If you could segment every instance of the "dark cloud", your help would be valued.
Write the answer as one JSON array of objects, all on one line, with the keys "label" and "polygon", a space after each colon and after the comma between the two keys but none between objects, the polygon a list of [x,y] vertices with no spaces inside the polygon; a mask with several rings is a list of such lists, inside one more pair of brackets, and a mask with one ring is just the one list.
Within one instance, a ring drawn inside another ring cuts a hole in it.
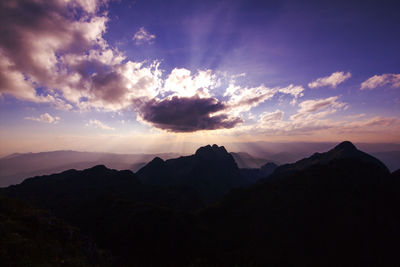
[{"label": "dark cloud", "polygon": [[125,94],[126,90],[123,86],[124,79],[119,73],[115,72],[110,72],[108,73],[100,73],[93,76],[92,81],[93,86],[91,87],[96,89],[91,91],[96,97],[97,99],[101,99],[110,103],[113,103],[121,101]]},{"label": "dark cloud", "polygon": [[149,122],[158,128],[174,132],[192,132],[200,130],[211,130],[225,128],[232,128],[239,123],[243,121],[239,118],[231,118],[226,114],[220,114],[212,116],[214,113],[223,111],[226,108],[225,105],[214,98],[197,98],[199,97],[186,98],[173,97],[170,99],[165,99],[160,101],[154,100],[148,102],[142,105],[139,110],[139,114],[145,121]]},{"label": "dark cloud", "polygon": [[[42,81],[48,80],[51,75],[48,70],[50,66],[49,60],[53,60],[53,50],[64,51],[70,52],[79,49],[78,54],[86,50],[92,43],[85,36],[85,32],[77,27],[72,27],[74,21],[72,12],[67,9],[65,5],[60,4],[61,1],[48,1],[44,2],[40,1],[25,0],[13,1],[5,0],[0,2],[0,30],[2,37],[0,40],[0,46],[4,57],[11,58],[15,68],[22,72],[27,73]],[[42,57],[47,57],[45,60],[41,61]],[[40,53],[46,51],[45,53]]]},{"label": "dark cloud", "polygon": [[[118,73],[113,64],[122,60],[118,52],[110,48],[102,36],[106,29],[105,24],[108,19],[106,15],[95,12],[105,1],[92,1],[76,0],[72,1],[56,0],[48,1],[26,0],[2,0],[0,4],[0,70],[1,81],[0,86],[0,93],[11,94],[18,98],[39,102],[53,102],[57,100],[52,90],[57,89],[65,99],[78,105],[80,97],[85,97],[99,105],[103,102],[112,107],[114,103],[122,103],[122,96],[126,91],[123,77]],[[39,86],[43,87],[53,97],[38,99],[35,89]]]}]

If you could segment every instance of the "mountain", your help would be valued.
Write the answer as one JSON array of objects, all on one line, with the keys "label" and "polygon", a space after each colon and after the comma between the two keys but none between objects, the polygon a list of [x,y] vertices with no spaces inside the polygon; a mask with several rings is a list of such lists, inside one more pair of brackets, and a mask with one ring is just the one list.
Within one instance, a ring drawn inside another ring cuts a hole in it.
[{"label": "mountain", "polygon": [[[51,213],[77,228],[96,242],[99,248],[110,252],[110,266],[347,266],[399,266],[398,248],[400,217],[398,210],[400,203],[400,171],[390,173],[384,165],[371,156],[359,150],[349,142],[343,142],[327,152],[316,154],[279,172],[275,172],[267,179],[249,186],[244,180],[232,156],[224,148],[216,145],[199,148],[194,155],[164,161],[160,158],[155,158],[138,172],[110,170],[104,166],[98,166],[82,171],[71,170],[59,174],[31,178],[18,185],[0,189],[0,194],[29,201],[35,208],[48,209]],[[200,202],[210,196],[219,198],[206,207]],[[225,195],[219,196],[224,190],[228,190]],[[246,184],[242,188],[237,184]],[[274,168],[273,164],[265,167]]]},{"label": "mountain", "polygon": [[[155,154],[120,154],[108,153],[88,152],[66,151],[51,151],[53,152],[30,153],[21,154],[16,153],[0,159],[0,187],[21,183],[25,178],[42,175],[46,175],[64,171],[70,169],[86,169],[98,165],[105,165],[111,168],[120,170],[127,169],[136,171],[156,156]],[[167,159],[180,156],[173,153],[165,153],[157,155]]]},{"label": "mountain", "polygon": [[[336,143],[328,142],[286,142],[282,143],[278,142],[238,142],[236,143],[226,143],[226,146],[232,151],[245,151],[255,157],[260,158],[270,159],[281,164],[292,163],[301,159],[309,156],[311,152],[323,152],[328,150],[336,145]],[[392,171],[400,169],[399,153],[400,149],[400,143],[356,143],[357,147],[363,151],[379,159]]]},{"label": "mountain", "polygon": [[103,165],[99,165],[88,169],[80,171],[72,169],[61,173],[47,176],[40,176],[26,179],[20,185],[13,185],[6,188],[0,188],[0,193],[4,193],[10,197],[20,198],[41,207],[53,210],[58,209],[62,212],[62,217],[67,217],[77,209],[84,203],[106,198],[121,198],[133,201],[145,202],[168,207],[185,210],[198,208],[202,205],[194,191],[187,187],[162,188],[155,186],[149,186],[143,185],[136,175],[132,172],[128,170],[121,171],[109,169]]},{"label": "mountain", "polygon": [[291,164],[282,165],[275,170],[274,174],[278,174],[283,172],[296,171],[303,170],[314,165],[323,164],[327,164],[333,160],[344,159],[355,159],[370,163],[375,165],[387,172],[389,172],[386,166],[382,162],[370,155],[357,149],[352,143],[348,141],[344,141],[336,146],[332,149],[327,152],[323,153],[315,153],[311,156],[307,158],[303,159]]},{"label": "mountain", "polygon": [[153,159],[150,163],[145,166],[136,173],[141,181],[145,184],[151,185],[174,186],[188,186],[197,190],[204,201],[208,203],[217,200],[230,190],[230,189],[248,184],[246,180],[241,177],[239,169],[232,155],[228,153],[223,146],[220,147],[214,144],[213,146],[207,145],[198,149],[194,155],[187,156],[171,159],[165,161],[158,157]]},{"label": "mountain", "polygon": [[375,157],[385,163],[385,164],[388,168],[390,171],[394,171],[400,169],[400,151],[385,151],[381,152],[375,152],[370,154]]},{"label": "mountain", "polygon": [[[76,227],[95,241],[99,247],[110,251],[112,260],[114,266],[151,265],[161,265],[163,258],[172,256],[176,258],[175,266],[185,258],[176,254],[185,251],[188,256],[192,255],[192,248],[185,249],[185,241],[197,240],[196,231],[191,229],[195,227],[192,223],[193,215],[188,211],[200,209],[203,205],[195,190],[184,186],[168,187],[162,187],[142,185],[140,181],[135,174],[128,170],[123,171],[111,170],[102,165],[81,171],[69,170],[58,174],[30,178],[19,184],[0,189],[0,194],[8,197],[21,199],[30,203],[36,207],[47,210]],[[152,258],[155,249],[159,258]]]},{"label": "mountain", "polygon": [[214,247],[210,248],[216,256],[209,263],[214,265],[263,266],[271,265],[288,266],[395,266],[399,264],[397,241],[400,237],[399,225],[400,217],[397,211],[400,204],[400,189],[399,176],[391,175],[376,162],[355,158],[337,158],[323,164],[307,165],[303,169],[274,174],[274,179],[267,179],[248,188],[232,191],[219,203],[202,211],[199,215],[207,226],[210,232],[215,233]]},{"label": "mountain", "polygon": [[245,152],[231,152],[230,154],[232,155],[235,161],[240,169],[255,169],[259,168],[269,162],[274,162],[272,163],[278,164],[278,163],[268,159],[260,158],[255,157]]},{"label": "mountain", "polygon": [[247,168],[240,169],[241,176],[247,180],[251,184],[255,183],[262,178],[265,178],[272,174],[278,166],[278,165],[272,162],[269,162],[259,168],[255,168],[251,169]]}]

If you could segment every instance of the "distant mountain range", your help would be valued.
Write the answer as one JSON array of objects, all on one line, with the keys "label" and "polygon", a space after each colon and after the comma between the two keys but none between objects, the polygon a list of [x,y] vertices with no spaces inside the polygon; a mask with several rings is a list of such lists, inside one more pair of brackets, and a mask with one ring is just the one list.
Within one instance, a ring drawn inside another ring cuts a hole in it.
[{"label": "distant mountain range", "polygon": [[266,178],[271,175],[275,171],[278,166],[278,165],[272,162],[268,162],[259,168],[246,168],[240,169],[240,172],[241,176],[247,180],[249,184],[251,184],[255,183],[261,179]]},{"label": "distant mountain range", "polygon": [[255,169],[260,168],[267,163],[271,162],[277,165],[281,164],[277,161],[275,161],[270,159],[260,158],[255,157],[247,153],[243,152],[231,152],[230,154],[232,155],[235,161],[240,169]]},{"label": "distant mountain range", "polygon": [[[392,173],[382,162],[370,155],[359,150],[351,143],[346,141],[323,153],[315,153],[311,156],[291,164],[277,165],[271,162],[264,165],[260,168],[240,169],[231,154],[224,147],[216,145],[201,147],[193,155],[164,160],[157,156],[137,172],[112,170],[101,165],[80,171],[70,170],[57,174],[29,178],[20,184],[0,189],[0,194],[8,198],[16,198],[28,202],[36,208],[48,210],[57,217],[81,231],[97,244],[100,250],[110,257],[105,266],[291,266],[364,266],[399,266],[398,249],[400,217],[397,211],[400,204],[400,170]],[[0,228],[3,236],[13,236],[13,227]],[[43,246],[37,249],[46,257]],[[28,231],[35,231],[28,225],[24,225]],[[7,254],[8,262],[15,256]],[[260,172],[269,173],[260,177]],[[87,262],[81,266],[87,266],[92,263]],[[9,205],[0,199],[2,205]],[[250,173],[258,175],[256,179]]]},{"label": "distant mountain range", "polygon": [[[145,154],[120,154],[108,153],[88,152],[66,151],[51,151],[53,152],[30,153],[15,153],[0,159],[0,187],[8,186],[13,184],[17,184],[29,177],[51,174],[71,169],[83,170],[98,165],[104,165],[111,169],[122,170],[130,170],[135,172],[144,166],[156,157],[166,160],[173,158],[177,158],[179,155],[175,153]],[[239,168],[259,168],[266,163],[272,161],[255,157],[243,152],[231,153]]]},{"label": "distant mountain range", "polygon": [[108,153],[88,152],[66,151],[55,151],[51,152],[31,153],[16,153],[0,159],[0,187],[21,183],[26,178],[41,175],[46,175],[71,169],[86,169],[98,165],[104,165],[110,168],[120,170],[129,170],[136,171],[146,164],[156,156],[166,159],[177,157],[179,155],[175,153],[151,154],[120,154]]},{"label": "distant mountain range", "polygon": [[[81,170],[89,168],[96,165],[104,165],[110,168],[120,170],[128,169],[135,172],[144,166],[155,157],[159,157],[165,160],[175,158],[181,155],[174,153],[140,154],[123,154],[92,152],[64,151],[53,151],[51,152],[29,153],[16,153],[0,158],[0,187],[7,186],[13,184],[18,184],[28,177],[51,174],[70,169],[76,169]],[[248,149],[252,153],[240,152],[230,152],[239,168],[240,169],[258,169],[267,163],[271,162],[277,165],[295,162],[310,155],[310,150],[325,151],[328,146],[334,146],[330,143],[291,143],[287,144],[281,143],[276,144],[259,142],[256,147],[254,143],[245,143],[240,146],[236,145],[236,149]],[[380,160],[392,171],[396,170],[400,168],[400,149],[400,145],[390,144],[362,144],[360,145],[373,152],[369,153]],[[259,171],[251,171],[253,174]]]},{"label": "distant mountain range", "polygon": [[[265,159],[281,164],[292,163],[294,162],[310,156],[314,152],[324,152],[335,146],[336,143],[329,142],[289,142],[285,143],[275,142],[250,142],[246,143],[231,143],[226,145],[232,150],[237,151],[244,151],[256,158]],[[357,143],[357,147],[380,160],[392,171],[400,169],[400,144],[390,143]]]}]

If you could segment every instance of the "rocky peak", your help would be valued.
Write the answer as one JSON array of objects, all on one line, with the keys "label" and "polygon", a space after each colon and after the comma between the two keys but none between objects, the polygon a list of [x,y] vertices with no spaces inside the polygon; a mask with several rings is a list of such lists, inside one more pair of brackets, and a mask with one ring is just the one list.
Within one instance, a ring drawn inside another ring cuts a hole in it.
[{"label": "rocky peak", "polygon": [[357,149],[355,145],[349,141],[346,141],[342,142],[335,147],[334,150],[340,150],[344,151],[342,150],[349,151],[356,151]]},{"label": "rocky peak", "polygon": [[201,147],[196,151],[195,155],[198,157],[205,159],[225,158],[229,156],[229,154],[224,147],[225,146],[219,146],[215,144],[211,146],[209,145]]}]

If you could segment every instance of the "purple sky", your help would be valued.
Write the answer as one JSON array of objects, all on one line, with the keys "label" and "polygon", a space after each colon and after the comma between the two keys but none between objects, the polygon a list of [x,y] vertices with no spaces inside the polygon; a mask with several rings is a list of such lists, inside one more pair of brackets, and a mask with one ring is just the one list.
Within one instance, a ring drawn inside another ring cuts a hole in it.
[{"label": "purple sky", "polygon": [[207,143],[266,141],[338,141],[348,139],[354,142],[400,142],[400,5],[394,1],[147,1],[65,0],[2,0],[0,6],[0,154],[19,152],[65,149],[125,152],[176,149],[188,142]]}]

